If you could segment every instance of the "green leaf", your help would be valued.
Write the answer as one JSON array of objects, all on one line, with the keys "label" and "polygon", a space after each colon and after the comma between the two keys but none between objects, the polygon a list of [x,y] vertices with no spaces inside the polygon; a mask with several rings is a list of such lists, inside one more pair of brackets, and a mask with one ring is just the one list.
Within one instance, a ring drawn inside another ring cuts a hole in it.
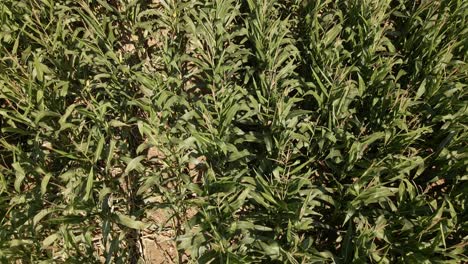
[{"label": "green leaf", "polygon": [[105,138],[104,137],[100,137],[94,156],[94,160],[95,164],[101,157],[101,154],[104,146],[105,140]]},{"label": "green leaf", "polygon": [[41,182],[41,193],[42,195],[46,194],[47,190],[47,186],[49,182],[51,177],[52,177],[52,174],[50,173],[46,173],[44,176],[44,177]]},{"label": "green leaf", "polygon": [[146,157],[143,155],[141,155],[133,159],[128,163],[124,173],[127,175],[127,174],[136,169],[137,169],[138,166],[141,166],[141,164],[140,162]]},{"label": "green leaf", "polygon": [[117,213],[116,216],[116,222],[132,229],[142,230],[147,228],[149,225],[143,222],[135,220],[132,218],[128,216],[124,215],[120,213]]},{"label": "green leaf", "polygon": [[14,184],[14,187],[15,189],[18,193],[21,192],[21,185],[26,176],[24,169],[23,169],[19,163],[13,163],[12,166],[14,168],[16,177]]},{"label": "green leaf", "polygon": [[56,233],[54,233],[50,235],[45,238],[42,242],[42,248],[44,248],[44,249],[48,247],[54,243],[60,236]]},{"label": "green leaf", "polygon": [[117,120],[113,119],[115,120],[111,120],[109,123],[110,126],[113,127],[127,127],[131,126],[121,121]]},{"label": "green leaf", "polygon": [[90,197],[93,189],[94,181],[94,168],[91,168],[91,169],[88,175],[86,183],[86,187],[85,192],[84,201],[87,201]]}]

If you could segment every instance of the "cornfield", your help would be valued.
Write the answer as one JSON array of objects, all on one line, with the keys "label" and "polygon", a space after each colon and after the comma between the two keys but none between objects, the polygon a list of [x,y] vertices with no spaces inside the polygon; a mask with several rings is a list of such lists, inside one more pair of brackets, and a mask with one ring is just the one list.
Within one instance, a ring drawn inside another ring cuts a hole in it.
[{"label": "cornfield", "polygon": [[463,263],[468,261],[468,86],[468,0],[77,0],[0,0],[0,263],[408,263]]}]

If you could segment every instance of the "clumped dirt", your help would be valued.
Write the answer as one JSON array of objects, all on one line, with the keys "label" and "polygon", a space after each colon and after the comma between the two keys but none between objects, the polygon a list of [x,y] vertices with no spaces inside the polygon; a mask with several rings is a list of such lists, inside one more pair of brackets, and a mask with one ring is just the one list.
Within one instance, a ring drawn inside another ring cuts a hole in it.
[{"label": "clumped dirt", "polygon": [[144,255],[145,263],[153,264],[172,263],[177,263],[177,250],[171,234],[158,234],[143,239]]},{"label": "clumped dirt", "polygon": [[[155,230],[152,232],[142,232],[143,258],[147,264],[159,264],[166,263],[170,264],[174,263],[185,262],[188,256],[185,253],[183,256],[179,256],[175,241],[177,229],[178,230],[182,228],[180,223],[171,218],[171,215],[169,209],[164,209],[160,208],[153,211],[150,215],[150,219],[157,225],[159,230]],[[189,219],[194,216],[197,212],[195,208],[189,208],[185,213],[186,219]]]},{"label": "clumped dirt", "polygon": [[149,217],[152,222],[156,224],[157,229],[152,232],[145,232],[142,234],[143,252],[143,257],[146,263],[150,264],[169,263],[177,263],[177,250],[175,241],[176,231],[173,224],[174,222],[170,217],[169,209],[159,208],[150,213]]}]

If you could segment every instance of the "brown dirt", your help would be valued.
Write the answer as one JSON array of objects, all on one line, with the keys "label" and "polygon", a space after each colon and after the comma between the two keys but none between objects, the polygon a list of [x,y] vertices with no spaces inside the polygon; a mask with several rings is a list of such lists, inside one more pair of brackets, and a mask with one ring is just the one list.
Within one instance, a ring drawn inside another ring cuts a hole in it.
[{"label": "brown dirt", "polygon": [[155,230],[154,232],[143,234],[142,240],[143,242],[143,252],[145,263],[151,264],[168,263],[177,263],[177,250],[176,245],[174,240],[176,232],[172,226],[173,222],[170,218],[170,212],[166,209],[161,208],[157,209],[150,213],[150,219],[157,225],[159,230]]},{"label": "brown dirt", "polygon": [[[182,228],[179,223],[178,227],[176,221],[170,218],[171,216],[169,209],[158,208],[160,209],[153,210],[150,214],[150,220],[158,226],[158,230],[151,232],[142,232],[143,256],[146,264],[179,263],[180,258],[177,251],[177,247],[175,240],[177,229]],[[189,208],[184,215],[187,220],[194,216],[198,211],[194,208]],[[185,254],[182,258],[182,262],[187,262],[187,257]]]},{"label": "brown dirt", "polygon": [[152,264],[173,263],[177,263],[177,249],[172,237],[174,235],[170,234],[155,234],[150,236],[143,239],[144,255],[145,263]]}]

